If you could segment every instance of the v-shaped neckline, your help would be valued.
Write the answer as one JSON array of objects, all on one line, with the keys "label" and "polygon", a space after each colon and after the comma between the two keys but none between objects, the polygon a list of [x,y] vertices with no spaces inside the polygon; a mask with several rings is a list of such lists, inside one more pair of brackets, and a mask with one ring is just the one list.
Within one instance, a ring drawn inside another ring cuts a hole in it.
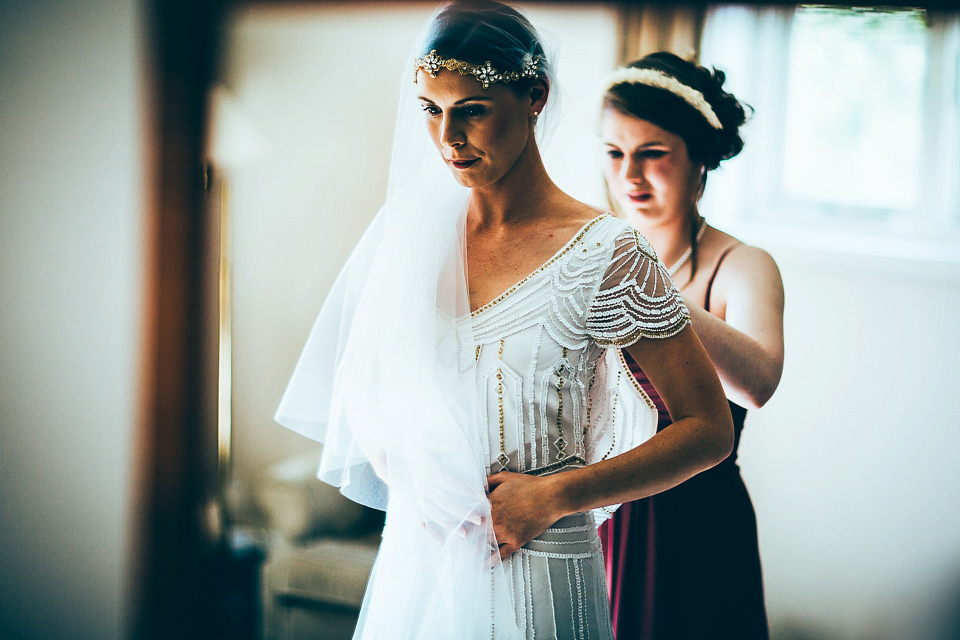
[{"label": "v-shaped neckline", "polygon": [[589,220],[550,258],[517,282],[505,290],[493,299],[470,312],[470,317],[474,317],[495,306],[513,293],[532,278],[545,270],[565,254],[586,235],[589,230],[600,220],[610,216],[609,212],[602,214]]}]

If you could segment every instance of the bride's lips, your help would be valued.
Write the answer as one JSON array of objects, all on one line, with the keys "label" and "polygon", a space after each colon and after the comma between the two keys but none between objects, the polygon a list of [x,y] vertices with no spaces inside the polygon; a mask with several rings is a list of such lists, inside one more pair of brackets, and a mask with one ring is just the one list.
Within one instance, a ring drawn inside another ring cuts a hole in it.
[{"label": "bride's lips", "polygon": [[634,203],[643,203],[647,202],[652,198],[652,194],[648,192],[631,192],[626,194],[629,200]]},{"label": "bride's lips", "polygon": [[449,161],[455,168],[460,169],[466,169],[474,164],[479,161],[479,158],[474,158],[470,159],[460,160],[452,159]]}]

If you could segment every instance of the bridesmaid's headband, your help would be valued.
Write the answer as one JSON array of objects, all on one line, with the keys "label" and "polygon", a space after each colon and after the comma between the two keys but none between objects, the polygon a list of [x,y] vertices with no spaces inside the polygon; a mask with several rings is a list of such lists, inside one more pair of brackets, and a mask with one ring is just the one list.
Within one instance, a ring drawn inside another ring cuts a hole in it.
[{"label": "bridesmaid's headband", "polygon": [[640,84],[665,90],[679,97],[700,112],[711,126],[715,129],[722,129],[723,125],[701,92],[681,82],[674,77],[658,70],[652,69],[628,67],[622,67],[611,73],[607,80],[604,91],[605,92],[617,85],[624,84]]}]

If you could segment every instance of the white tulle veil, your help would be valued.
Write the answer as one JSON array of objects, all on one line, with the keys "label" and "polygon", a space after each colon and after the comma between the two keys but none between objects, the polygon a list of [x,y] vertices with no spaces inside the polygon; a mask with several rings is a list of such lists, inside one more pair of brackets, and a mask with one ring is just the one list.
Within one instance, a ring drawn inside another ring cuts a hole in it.
[{"label": "white tulle veil", "polygon": [[[414,60],[421,55],[441,10],[432,17],[405,66],[386,200],[335,282],[313,328],[275,416],[278,422],[324,444],[318,476],[356,501],[388,512],[383,542],[364,601],[356,638],[521,638],[514,619],[508,581],[492,558],[496,544],[490,522],[482,435],[470,337],[464,235],[468,190],[456,183],[426,131],[414,81]],[[558,91],[550,51],[531,50],[531,39],[516,36],[529,27],[519,23],[504,29],[488,23],[479,32],[509,60],[546,53],[538,66],[552,91],[536,125],[538,140],[556,124]],[[542,47],[542,40],[534,33],[532,43]]]}]

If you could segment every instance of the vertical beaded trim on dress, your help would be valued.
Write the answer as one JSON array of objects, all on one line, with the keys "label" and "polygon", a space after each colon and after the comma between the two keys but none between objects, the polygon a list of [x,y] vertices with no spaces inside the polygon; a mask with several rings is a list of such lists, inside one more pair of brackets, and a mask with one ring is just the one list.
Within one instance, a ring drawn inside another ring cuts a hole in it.
[{"label": "vertical beaded trim on dress", "polygon": [[[616,445],[616,432],[614,431],[611,435],[612,437],[610,446],[608,450],[600,460],[606,460],[614,450]],[[611,422],[616,423],[616,412],[619,396],[614,396],[611,409]],[[618,369],[617,374],[617,387],[619,387],[622,377],[622,369]]]},{"label": "vertical beaded trim on dress", "polygon": [[[505,430],[503,400],[503,377],[502,366],[498,366],[496,377],[497,381],[498,407],[499,415],[499,441],[500,453],[497,460],[501,466],[500,471],[505,471],[510,458],[505,453]],[[501,338],[499,346],[498,359],[501,363],[503,359],[503,352],[505,340]]]},{"label": "vertical beaded trim on dress", "polygon": [[[503,401],[503,380],[502,365],[498,365],[497,374],[497,385],[499,420],[499,441],[500,453],[497,459],[501,466],[500,471],[504,471],[509,460],[505,452],[505,431]],[[491,640],[495,640],[495,567],[491,567]],[[501,339],[499,344],[498,357],[498,362],[502,363],[505,339]],[[478,345],[476,351],[476,359],[479,360],[480,353],[482,345]],[[493,553],[498,552],[494,548]]]},{"label": "vertical beaded trim on dress", "polygon": [[591,425],[591,416],[593,405],[593,390],[595,383],[596,373],[595,367],[589,378],[587,389],[586,419],[583,430],[583,436],[586,437]]},{"label": "vertical beaded trim on dress", "polygon": [[562,420],[563,406],[563,399],[562,392],[565,382],[564,377],[569,365],[567,361],[568,349],[563,346],[562,353],[562,361],[556,365],[556,371],[558,378],[556,385],[558,400],[558,405],[556,421],[558,433],[558,438],[553,442],[557,448],[556,457],[558,461],[565,459],[566,455],[565,450],[567,443],[564,436]]}]

